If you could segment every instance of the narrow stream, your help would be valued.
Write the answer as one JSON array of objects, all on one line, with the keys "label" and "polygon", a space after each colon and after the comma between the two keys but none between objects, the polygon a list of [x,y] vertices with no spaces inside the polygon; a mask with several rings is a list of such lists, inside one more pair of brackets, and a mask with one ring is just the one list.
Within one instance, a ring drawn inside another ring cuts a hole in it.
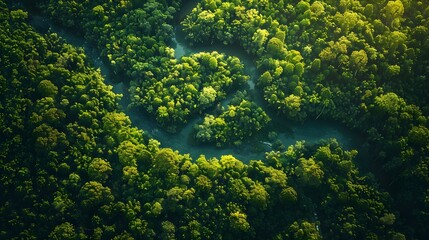
[{"label": "narrow stream", "polygon": [[[202,119],[200,117],[190,120],[188,124],[178,132],[174,134],[168,133],[160,128],[152,118],[145,116],[139,111],[128,109],[129,96],[127,87],[122,83],[115,83],[110,73],[109,68],[100,58],[99,51],[90,44],[86,42],[84,38],[65,28],[57,26],[47,18],[30,11],[30,23],[38,31],[45,33],[49,30],[58,34],[69,43],[75,46],[84,48],[86,54],[95,67],[100,69],[105,79],[106,84],[112,85],[115,93],[124,95],[120,104],[132,121],[134,126],[144,130],[148,135],[160,141],[162,147],[169,147],[182,153],[189,153],[194,160],[202,154],[209,158],[214,157],[219,158],[223,155],[231,154],[244,162],[248,162],[251,160],[263,159],[266,151],[270,151],[272,142],[268,142],[266,138],[257,138],[251,139],[238,147],[218,148],[214,146],[198,144],[192,139],[192,131],[195,124]],[[303,140],[308,143],[316,143],[323,139],[336,138],[342,145],[346,149],[360,149],[362,145],[362,138],[357,134],[352,132],[345,127],[332,122],[320,121],[307,121],[303,124],[291,123],[287,122],[276,116],[270,116],[273,120],[269,130],[278,133],[277,139],[285,146],[293,145],[297,141]],[[258,89],[255,89],[255,82],[259,75],[257,71],[254,59],[241,48],[237,46],[213,45],[192,47],[187,44],[180,26],[176,26],[173,41],[175,52],[175,57],[178,58],[202,51],[215,51],[239,57],[245,66],[245,73],[250,76],[249,85],[245,87],[251,94],[256,102],[264,107],[265,103],[263,102]],[[191,8],[187,5],[182,9],[189,12]],[[180,19],[185,15],[179,12]],[[191,1],[189,4],[195,4],[196,1]]]}]

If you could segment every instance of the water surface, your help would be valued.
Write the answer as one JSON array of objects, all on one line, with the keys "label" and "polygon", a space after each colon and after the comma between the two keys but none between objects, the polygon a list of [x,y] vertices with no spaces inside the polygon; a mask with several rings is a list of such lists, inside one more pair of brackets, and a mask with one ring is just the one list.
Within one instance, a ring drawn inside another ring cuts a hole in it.
[{"label": "water surface", "polygon": [[[162,147],[169,147],[173,149],[178,150],[182,153],[188,153],[195,159],[202,155],[210,158],[215,157],[219,158],[223,155],[230,154],[245,162],[252,160],[263,159],[266,151],[271,151],[271,142],[264,136],[259,136],[249,140],[239,147],[232,147],[220,148],[210,145],[199,144],[194,141],[192,135],[193,126],[201,120],[201,116],[193,119],[182,129],[174,134],[168,133],[160,128],[157,124],[154,119],[148,116],[139,110],[128,108],[129,100],[128,87],[124,84],[115,82],[107,64],[102,61],[98,50],[92,45],[86,42],[83,37],[70,30],[56,25],[45,17],[38,15],[30,14],[30,23],[38,30],[42,32],[51,31],[57,33],[72,45],[84,48],[86,54],[95,67],[100,69],[106,83],[113,86],[113,91],[124,96],[120,102],[120,104],[132,121],[134,126],[144,130],[148,135],[160,141]],[[302,124],[288,122],[275,115],[270,117],[274,120],[267,131],[274,131],[278,133],[278,139],[286,146],[292,145],[297,141],[304,141],[308,143],[316,143],[323,139],[336,138],[342,145],[345,149],[360,148],[363,139],[357,134],[350,131],[343,126],[332,122],[320,121],[308,121]],[[215,51],[239,57],[245,67],[245,73],[250,76],[249,85],[244,87],[253,96],[255,101],[262,106],[266,104],[261,100],[261,95],[255,85],[258,74],[255,64],[255,59],[238,46],[227,46],[220,44],[205,46],[191,46],[186,43],[185,36],[181,30],[180,26],[176,26],[174,35],[172,40],[176,58],[202,51]]]}]

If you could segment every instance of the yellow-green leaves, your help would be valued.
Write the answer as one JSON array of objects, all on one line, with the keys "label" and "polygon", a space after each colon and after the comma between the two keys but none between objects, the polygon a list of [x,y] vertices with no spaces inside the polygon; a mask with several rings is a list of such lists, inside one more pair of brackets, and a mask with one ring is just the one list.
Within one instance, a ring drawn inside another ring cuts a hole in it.
[{"label": "yellow-green leaves", "polygon": [[58,87],[54,85],[51,81],[47,80],[42,80],[39,84],[37,88],[37,93],[42,97],[55,97],[58,92]]},{"label": "yellow-green leaves", "polygon": [[324,172],[319,164],[314,161],[315,160],[311,158],[309,159],[301,158],[297,167],[296,168],[296,174],[300,182],[305,186],[310,186],[315,187],[319,186],[322,182],[324,174]]}]

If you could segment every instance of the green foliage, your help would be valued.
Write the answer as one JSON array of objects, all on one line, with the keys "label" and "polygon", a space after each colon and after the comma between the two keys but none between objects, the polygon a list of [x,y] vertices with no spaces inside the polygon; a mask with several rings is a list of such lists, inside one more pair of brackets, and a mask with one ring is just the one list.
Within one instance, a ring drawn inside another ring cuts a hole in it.
[{"label": "green foliage", "polygon": [[299,163],[295,171],[297,175],[298,179],[302,185],[307,186],[317,187],[321,184],[324,174],[324,173],[320,166],[312,159],[307,159],[301,158],[300,160],[299,158]]},{"label": "green foliage", "polygon": [[289,239],[300,240],[308,239],[309,240],[317,240],[322,239],[322,235],[318,232],[317,227],[315,223],[307,222],[308,221],[303,221],[301,222],[295,222],[289,227],[289,231],[291,232],[289,235]]},{"label": "green foliage", "polygon": [[388,115],[396,115],[400,109],[404,107],[405,103],[406,104],[404,100],[395,94],[395,93],[390,92],[376,97],[374,102],[379,110],[379,111]]},{"label": "green foliage", "polygon": [[91,181],[86,183],[82,186],[82,187],[80,191],[80,196],[83,200],[81,202],[83,207],[87,208],[91,208],[100,206],[100,205],[108,203],[114,200],[114,198],[111,192],[111,191],[108,187],[104,187],[101,183],[95,181]]},{"label": "green foliage", "polygon": [[393,27],[395,23],[393,22],[398,21],[400,21],[404,13],[404,8],[403,3],[399,0],[395,0],[397,1],[388,1],[386,5],[382,10],[384,19],[385,19],[386,23]]},{"label": "green foliage", "polygon": [[238,212],[234,212],[230,214],[230,225],[233,231],[241,232],[245,232],[249,231],[250,227],[250,225],[247,221],[247,217],[246,214]]},{"label": "green foliage", "polygon": [[[43,10],[68,27],[76,27],[84,31],[87,39],[99,47],[104,58],[108,60],[115,74],[125,76],[130,83],[131,106],[138,108],[143,107],[161,125],[169,132],[175,132],[193,116],[213,106],[219,101],[225,98],[227,93],[233,88],[247,81],[249,77],[244,75],[243,66],[237,58],[224,56],[215,52],[195,54],[176,61],[174,57],[174,50],[167,45],[171,40],[173,29],[171,21],[179,5],[178,0],[165,2],[152,1],[138,3],[134,1],[105,2],[101,1],[92,2],[88,1],[73,1],[65,3],[49,0],[44,2]],[[216,91],[214,100],[212,90],[209,98],[204,98],[208,94],[207,89],[210,85]],[[207,21],[211,20],[211,14],[206,14]]]},{"label": "green foliage", "polygon": [[350,60],[350,65],[351,69],[355,69],[355,71],[361,71],[365,70],[368,60],[368,58],[366,52],[363,50],[359,50],[361,51],[354,51],[351,53]]},{"label": "green foliage", "polygon": [[178,168],[178,158],[177,153],[176,153],[172,151],[174,150],[166,148],[168,149],[160,149],[154,157],[154,162],[153,171],[158,174],[162,175],[171,173],[172,174],[177,174],[179,169]]},{"label": "green foliage", "polygon": [[288,188],[282,190],[281,195],[280,194],[281,199],[287,202],[288,203],[295,203],[298,199],[297,193],[292,187],[288,187]]},{"label": "green foliage", "polygon": [[251,102],[239,96],[231,100],[231,102],[226,109],[224,108],[218,116],[210,115],[206,115],[202,123],[194,127],[196,131],[195,137],[198,141],[205,142],[214,143],[219,147],[225,144],[240,144],[245,138],[250,137],[265,127],[269,122],[271,120],[265,112],[253,102]]},{"label": "green foliage", "polygon": [[284,50],[283,43],[279,38],[275,37],[274,37],[270,39],[267,44],[267,53],[271,55],[274,58],[280,58],[284,57]]},{"label": "green foliage", "polygon": [[[263,89],[264,97],[274,108],[283,112],[289,118],[297,120],[303,120],[306,116],[305,112],[297,114],[303,110],[297,106],[297,101],[282,101],[293,93],[295,87],[291,87],[288,85],[303,85],[301,78],[305,72],[305,66],[300,52],[295,50],[290,50],[286,47],[285,40],[289,34],[287,34],[287,26],[281,24],[270,15],[273,9],[282,9],[284,6],[275,7],[276,3],[269,7],[264,8],[262,3],[255,4],[244,2],[227,2],[223,4],[218,3],[220,11],[207,1],[203,1],[186,18],[182,23],[185,32],[189,41],[194,44],[201,44],[218,41],[225,44],[229,44],[235,42],[258,57],[258,68],[259,72],[263,73],[259,78],[258,83]],[[226,26],[214,26],[208,19],[214,22],[219,22],[226,23]],[[301,2],[306,6],[300,7],[301,10],[309,8],[309,4],[305,2]],[[307,93],[302,93],[303,97],[306,97]],[[216,34],[221,31],[223,34]]]},{"label": "green foliage", "polygon": [[[264,161],[255,161],[245,164],[231,155],[208,159],[202,156],[195,161],[170,149],[160,148],[159,141],[144,138],[141,130],[131,127],[131,120],[118,110],[118,98],[104,82],[100,72],[90,67],[83,51],[66,44],[54,33],[39,35],[26,24],[29,14],[21,10],[8,10],[4,1],[0,1],[0,63],[0,134],[1,209],[0,234],[1,239],[242,239],[375,239],[423,239],[427,234],[429,187],[428,167],[427,76],[428,55],[427,7],[425,2],[378,1],[370,3],[355,1],[322,1],[290,3],[283,1],[207,1],[200,3],[182,23],[189,40],[194,44],[216,42],[227,44],[236,43],[256,57],[260,75],[257,86],[272,109],[291,119],[300,120],[312,117],[339,121],[368,135],[369,154],[365,155],[374,166],[374,176],[360,174],[355,164],[356,150],[344,151],[335,140],[311,146],[300,142],[283,152],[270,152]],[[239,60],[216,53],[202,53],[174,60],[174,51],[166,45],[171,40],[173,18],[180,5],[178,1],[63,1],[46,0],[36,2],[59,23],[83,31],[87,39],[95,44],[112,67],[112,72],[131,80],[131,98],[134,106],[142,106],[162,125],[173,131],[191,117],[213,107],[235,87],[248,79]],[[197,139],[211,139],[220,145],[232,142],[237,144],[265,126],[269,120],[264,111],[249,100],[236,98],[218,115],[208,115],[197,129]]]},{"label": "green foliage", "polygon": [[92,179],[99,182],[105,182],[111,174],[112,173],[112,169],[110,163],[103,159],[99,158],[94,158],[90,164],[89,163],[88,172],[90,179]]},{"label": "green foliage", "polygon": [[53,231],[49,234],[49,238],[51,239],[60,240],[64,239],[65,240],[72,240],[77,239],[77,235],[75,232],[75,230],[72,224],[68,222],[65,222],[55,227]]},{"label": "green foliage", "polygon": [[55,97],[58,92],[58,87],[55,86],[51,81],[47,80],[42,80],[39,84],[37,88],[37,90],[38,94],[42,97]]},{"label": "green foliage", "polygon": [[225,98],[227,93],[233,88],[246,82],[249,77],[243,74],[244,67],[236,57],[226,56],[213,51],[212,53],[201,53],[195,54],[189,57],[183,57],[176,65],[171,66],[172,70],[168,75],[161,80],[154,78],[140,82],[133,82],[131,90],[133,105],[146,107],[149,113],[154,114],[158,122],[162,125],[166,127],[168,131],[175,132],[182,124],[186,123],[191,116],[215,105],[216,103]]},{"label": "green foliage", "polygon": [[413,126],[410,131],[408,135],[408,136],[410,143],[419,147],[424,147],[428,145],[429,143],[429,129],[423,126]]},{"label": "green foliage", "polygon": [[215,89],[213,87],[209,86],[203,88],[201,93],[199,97],[199,101],[201,105],[204,105],[209,106],[216,101],[217,93]]}]

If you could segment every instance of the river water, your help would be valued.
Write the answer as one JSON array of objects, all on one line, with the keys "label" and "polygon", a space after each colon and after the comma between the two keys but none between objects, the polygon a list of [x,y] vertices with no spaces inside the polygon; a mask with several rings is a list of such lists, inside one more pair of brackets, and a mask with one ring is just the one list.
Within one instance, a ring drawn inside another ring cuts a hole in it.
[{"label": "river water", "polygon": [[[124,95],[120,102],[125,113],[130,117],[134,126],[144,130],[146,134],[160,141],[162,147],[169,147],[182,153],[189,153],[194,160],[202,154],[209,158],[230,154],[244,162],[252,160],[263,160],[266,151],[271,151],[272,139],[268,141],[267,133],[247,140],[241,146],[220,148],[210,145],[196,143],[192,136],[194,124],[201,122],[201,117],[194,118],[182,129],[174,134],[168,133],[160,128],[155,121],[138,110],[128,108],[129,100],[128,87],[121,83],[115,83],[107,64],[102,61],[98,50],[84,40],[83,36],[78,35],[73,31],[57,26],[45,17],[30,11],[30,23],[40,32],[52,31],[57,33],[69,43],[75,46],[84,48],[86,54],[95,67],[100,69],[105,79],[106,84],[112,85],[115,93]],[[334,122],[320,121],[307,121],[303,123],[290,123],[276,115],[271,114],[272,122],[265,133],[269,131],[277,132],[277,139],[285,146],[293,145],[297,140],[312,144],[316,143],[323,139],[336,138],[344,149],[361,149],[363,141],[361,136]],[[238,46],[227,46],[220,44],[208,46],[200,46],[192,47],[187,44],[180,26],[176,26],[174,36],[172,40],[172,46],[175,50],[175,57],[178,58],[202,51],[215,51],[239,57],[245,67],[245,73],[251,77],[248,86],[242,87],[253,96],[253,100],[263,107],[265,107],[261,94],[255,86],[255,82],[259,75],[253,58]],[[179,14],[179,19],[183,19],[185,11],[189,12],[197,1],[190,1]]]}]

